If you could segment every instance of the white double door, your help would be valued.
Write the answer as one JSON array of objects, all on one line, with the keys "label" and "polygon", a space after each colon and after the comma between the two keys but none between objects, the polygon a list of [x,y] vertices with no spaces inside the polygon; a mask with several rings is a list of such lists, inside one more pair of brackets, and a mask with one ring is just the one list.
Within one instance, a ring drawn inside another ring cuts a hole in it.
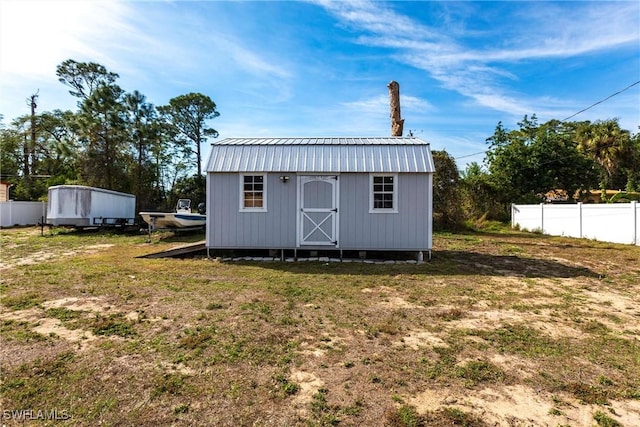
[{"label": "white double door", "polygon": [[297,226],[298,236],[298,246],[329,246],[338,247],[338,225],[339,175],[316,175],[310,176],[300,175],[298,179],[298,222]]}]

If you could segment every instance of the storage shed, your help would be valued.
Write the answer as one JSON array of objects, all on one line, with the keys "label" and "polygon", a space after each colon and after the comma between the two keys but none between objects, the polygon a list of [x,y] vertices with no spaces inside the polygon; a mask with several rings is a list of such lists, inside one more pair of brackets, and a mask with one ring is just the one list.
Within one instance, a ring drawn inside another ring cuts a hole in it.
[{"label": "storage shed", "polygon": [[434,166],[429,143],[414,137],[332,138],[227,138],[212,145],[207,165],[207,207],[206,248],[211,249],[251,249],[294,250],[322,250],[351,251],[415,251],[420,259],[424,250],[430,255],[432,247],[432,194]]},{"label": "storage shed", "polygon": [[60,185],[49,187],[48,192],[47,219],[48,224],[55,226],[92,227],[125,226],[135,224],[135,207],[136,199],[134,195],[100,188],[78,185]]}]

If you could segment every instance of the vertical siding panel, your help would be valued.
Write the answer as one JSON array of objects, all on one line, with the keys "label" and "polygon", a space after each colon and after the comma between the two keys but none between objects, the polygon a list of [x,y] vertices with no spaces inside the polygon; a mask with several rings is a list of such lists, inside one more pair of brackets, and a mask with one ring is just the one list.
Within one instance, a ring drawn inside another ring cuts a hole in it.
[{"label": "vertical siding panel", "polygon": [[407,176],[411,181],[406,191],[411,191],[411,199],[408,204],[408,214],[407,221],[411,226],[413,232],[408,242],[409,247],[418,249],[422,247],[423,236],[424,208],[423,204],[424,200],[423,189],[423,178],[415,174],[412,174]]},{"label": "vertical siding panel", "polygon": [[213,228],[212,232],[214,237],[214,247],[221,246],[223,241],[223,227],[221,227],[221,220],[223,220],[225,206],[220,200],[224,200],[223,187],[221,184],[223,178],[221,174],[211,174],[212,189],[212,193],[207,195],[207,216],[212,218],[209,221]]},{"label": "vertical siding panel", "polygon": [[366,248],[365,244],[374,231],[369,217],[368,210],[369,197],[368,194],[368,174],[359,174],[352,175],[353,179],[353,185],[351,190],[354,195],[358,195],[356,199],[358,202],[354,209],[357,214],[357,218],[355,218],[356,228],[356,235],[353,236],[353,248]]},{"label": "vertical siding panel", "polygon": [[338,178],[339,192],[338,210],[339,208],[338,221],[339,246],[344,247],[350,239],[351,232],[349,222],[350,202],[348,196],[349,193],[347,175],[343,174]]},{"label": "vertical siding panel", "polygon": [[352,216],[351,221],[353,225],[352,230],[353,230],[351,238],[351,248],[356,248],[360,246],[362,237],[368,235],[370,232],[370,224],[366,219],[368,207],[368,190],[364,190],[362,186],[364,174],[349,174],[350,190]]},{"label": "vertical siding panel", "polygon": [[286,218],[287,208],[285,201],[288,194],[287,189],[290,184],[281,182],[279,178],[280,174],[272,173],[267,176],[267,203],[268,211],[266,214],[262,213],[257,219],[261,221],[261,227],[263,227],[263,240],[259,243],[264,247],[268,247],[272,246],[276,248],[283,246],[284,237],[286,234],[286,224],[281,219]]},{"label": "vertical siding panel", "polygon": [[215,173],[210,173],[209,176],[210,187],[211,191],[207,195],[207,207],[208,227],[207,232],[211,237],[211,247],[219,246],[221,241],[221,235],[218,217],[220,214],[220,204],[215,201],[219,199],[219,174]]},{"label": "vertical siding panel", "polygon": [[[234,182],[235,174],[212,174],[210,179],[211,185],[211,192],[207,198],[207,207],[208,215],[211,216],[210,223],[213,229],[208,231],[213,236],[214,246],[223,247],[227,245],[227,242],[233,240],[231,235],[234,230],[233,224],[234,216],[229,211],[232,205],[234,199],[232,194],[228,190],[232,188],[237,190],[237,181]],[[237,202],[237,195],[234,200]]]},{"label": "vertical siding panel", "polygon": [[225,179],[223,183],[224,189],[223,198],[219,201],[225,205],[225,212],[228,222],[224,222],[220,224],[225,236],[223,244],[227,247],[240,246],[237,244],[241,243],[242,230],[240,224],[240,217],[238,212],[239,208],[239,190],[240,181],[239,174],[233,173],[223,175]]},{"label": "vertical siding panel", "polygon": [[[212,218],[213,218],[211,214],[207,216],[205,232],[205,247],[212,247],[213,237],[213,233],[214,229],[211,223]],[[212,188],[212,174],[207,173],[206,178],[206,195],[211,195],[213,193]],[[208,201],[205,197],[205,202],[207,205],[207,210],[210,211],[212,207],[209,204],[212,197],[208,196]],[[49,199],[49,203],[52,201]]]},{"label": "vertical siding panel", "polygon": [[227,211],[232,218],[233,216],[233,221],[227,232],[228,234],[228,238],[225,243],[228,246],[244,247],[244,236],[251,233],[245,228],[244,223],[247,214],[239,212],[240,200],[240,174],[231,174],[232,178],[230,177],[228,185],[226,187],[227,195],[232,202],[227,207]]},{"label": "vertical siding panel", "polygon": [[431,231],[429,227],[430,220],[429,205],[429,196],[430,192],[429,183],[429,175],[418,175],[419,183],[419,189],[418,193],[421,197],[420,214],[417,220],[419,221],[421,228],[421,235],[420,233],[421,240],[419,243],[420,247],[424,249],[430,249],[429,238]]},{"label": "vertical siding panel", "polygon": [[213,243],[212,247],[219,247],[222,243],[223,235],[222,237],[221,216],[223,215],[224,203],[221,203],[222,197],[221,174],[217,173],[210,173],[211,193],[207,193],[207,215],[209,224],[211,224],[212,230],[208,231],[213,235]]},{"label": "vertical siding panel", "polygon": [[419,248],[426,249],[428,239],[427,238],[427,222],[428,208],[427,204],[428,188],[427,189],[428,180],[426,175],[416,175],[416,195],[419,202],[415,219],[414,218],[417,240],[415,246]]},{"label": "vertical siding panel", "polygon": [[286,186],[290,184],[281,182],[279,179],[280,174],[273,173],[268,176],[269,185],[268,190],[268,205],[269,211],[266,218],[266,244],[273,246],[274,249],[282,246],[283,237],[286,231],[283,227],[282,218],[285,213],[283,202],[286,195]]},{"label": "vertical siding panel", "polygon": [[404,223],[401,221],[397,221],[396,228],[397,241],[395,243],[396,247],[405,248],[409,246],[414,238],[416,232],[415,227],[415,223],[412,219],[413,215],[407,215],[410,213],[415,196],[410,188],[414,188],[415,182],[414,176],[410,174],[402,174],[398,176],[398,215],[407,217]]},{"label": "vertical siding panel", "polygon": [[360,218],[361,202],[361,194],[358,190],[358,179],[360,174],[343,174],[341,179],[343,187],[340,189],[342,198],[345,202],[341,213],[340,220],[346,230],[342,238],[341,246],[349,248],[357,246],[357,238],[365,232],[365,225]]},{"label": "vertical siding panel", "polygon": [[223,215],[219,224],[223,236],[222,243],[225,247],[231,246],[231,242],[238,242],[238,207],[239,200],[238,196],[239,186],[239,179],[237,174],[225,174],[221,176],[221,184],[222,188],[220,192],[220,199],[217,201],[224,206],[223,211]]},{"label": "vertical siding panel", "polygon": [[420,216],[420,197],[419,182],[416,175],[412,174],[407,174],[402,177],[405,182],[400,191],[402,191],[406,197],[404,197],[404,209],[403,213],[406,217],[406,232],[403,243],[405,247],[415,247],[421,232],[417,218]]},{"label": "vertical siding panel", "polygon": [[398,225],[398,221],[395,220],[399,217],[399,214],[385,214],[381,215],[384,224],[384,228],[382,231],[381,236],[384,237],[381,247],[386,248],[392,248],[397,247],[394,243],[394,235],[396,230],[394,226]]},{"label": "vertical siding panel", "polygon": [[356,196],[352,191],[352,174],[341,174],[339,180],[340,191],[339,214],[339,236],[340,240],[339,244],[341,248],[347,248],[351,245],[357,224],[354,220],[355,217],[354,212],[355,200]]},{"label": "vertical siding panel", "polygon": [[369,204],[370,200],[369,187],[369,173],[358,174],[357,189],[361,197],[361,203],[359,207],[359,212],[361,212],[362,218],[360,221],[365,225],[357,240],[357,245],[359,248],[366,249],[374,248],[379,246],[380,234],[382,232],[381,228],[379,215],[371,214],[369,212]]},{"label": "vertical siding panel", "polygon": [[296,239],[295,233],[296,233],[296,193],[296,178],[295,174],[288,173],[289,179],[288,183],[282,185],[284,188],[281,194],[283,198],[280,202],[281,210],[279,217],[279,227],[281,231],[281,242],[280,247],[285,248],[291,248],[295,247]]}]

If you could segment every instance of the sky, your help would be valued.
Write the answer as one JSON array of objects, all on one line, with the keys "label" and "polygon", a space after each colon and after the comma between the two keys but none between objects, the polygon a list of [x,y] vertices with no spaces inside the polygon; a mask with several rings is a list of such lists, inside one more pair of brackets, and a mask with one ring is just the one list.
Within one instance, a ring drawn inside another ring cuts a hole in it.
[{"label": "sky", "polygon": [[174,97],[195,91],[206,95],[214,101],[221,115],[207,124],[219,132],[218,137],[390,136],[389,81],[398,81],[405,136],[410,132],[430,143],[433,150],[447,150],[463,170],[469,162],[483,163],[486,142],[500,121],[508,129],[517,129],[524,115],[536,115],[541,123],[554,119],[562,120],[613,95],[617,94],[570,119],[591,121],[617,118],[623,128],[637,134],[640,123],[640,2],[464,1],[234,1],[0,0],[0,110],[6,126],[13,118],[30,113],[27,98],[38,92],[38,112],[76,109],[76,100],[56,77],[56,67],[66,59],[98,63],[119,75],[117,82],[126,92],[140,91],[154,106],[165,105]]}]

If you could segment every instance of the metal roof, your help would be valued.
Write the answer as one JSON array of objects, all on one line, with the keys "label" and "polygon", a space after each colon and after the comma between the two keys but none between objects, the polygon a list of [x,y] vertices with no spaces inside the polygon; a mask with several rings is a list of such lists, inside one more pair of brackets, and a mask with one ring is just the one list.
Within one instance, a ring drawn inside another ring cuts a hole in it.
[{"label": "metal roof", "polygon": [[368,172],[391,173],[428,173],[435,172],[429,144],[421,139],[413,137],[328,137],[326,138],[228,138],[212,144],[206,172],[292,172],[313,173]]}]

